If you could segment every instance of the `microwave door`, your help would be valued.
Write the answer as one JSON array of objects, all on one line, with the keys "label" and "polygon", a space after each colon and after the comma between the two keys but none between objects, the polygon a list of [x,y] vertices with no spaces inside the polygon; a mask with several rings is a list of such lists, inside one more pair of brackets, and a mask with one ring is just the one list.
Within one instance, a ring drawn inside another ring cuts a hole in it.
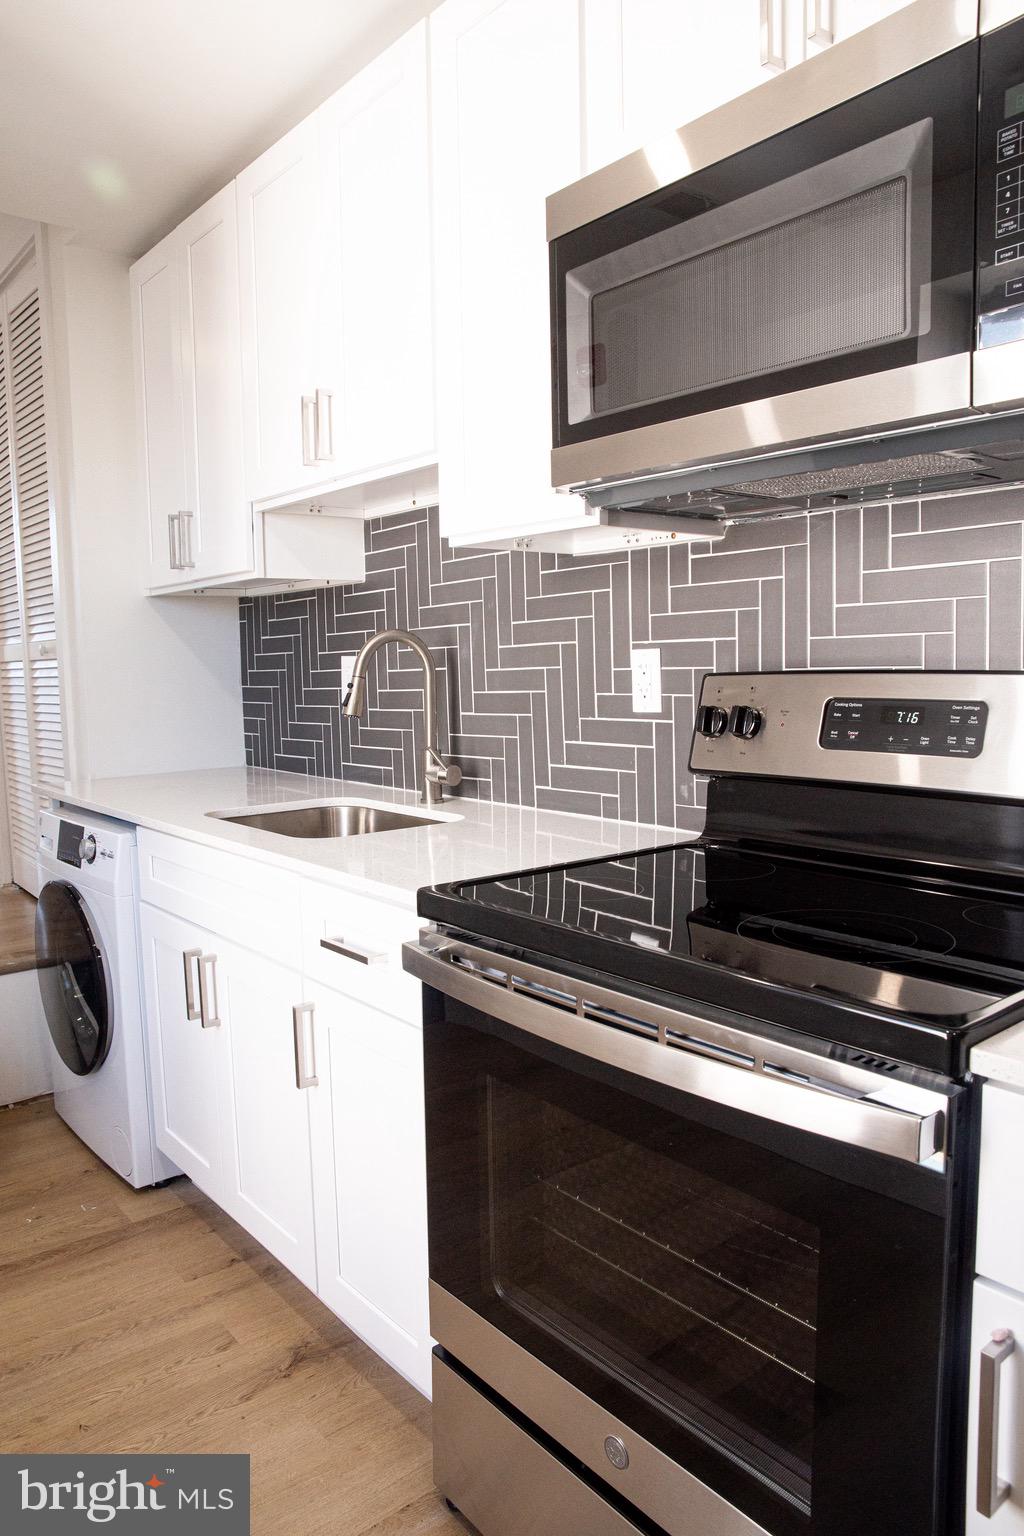
[{"label": "microwave door", "polygon": [[571,422],[615,414],[618,410],[764,376],[826,356],[846,354],[918,334],[930,327],[930,291],[927,265],[932,193],[932,120],[927,118],[732,202],[726,203],[576,268],[566,278],[567,348],[582,364],[567,378],[568,414]]},{"label": "microwave door", "polygon": [[[784,447],[970,414],[973,337],[974,199],[979,43],[973,40],[858,95],[855,76],[845,84],[853,97],[648,194],[555,236],[551,245],[556,407],[553,477],[557,485],[586,485],[764,453]],[[725,129],[740,115],[756,130],[758,90],[712,115]]]}]

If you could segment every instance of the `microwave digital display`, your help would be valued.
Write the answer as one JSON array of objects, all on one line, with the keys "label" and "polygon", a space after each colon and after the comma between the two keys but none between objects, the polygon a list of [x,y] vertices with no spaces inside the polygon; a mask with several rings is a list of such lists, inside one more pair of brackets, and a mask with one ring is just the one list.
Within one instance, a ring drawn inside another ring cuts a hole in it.
[{"label": "microwave digital display", "polygon": [[1004,99],[1004,118],[1009,119],[1024,114],[1024,81],[1006,89]]}]

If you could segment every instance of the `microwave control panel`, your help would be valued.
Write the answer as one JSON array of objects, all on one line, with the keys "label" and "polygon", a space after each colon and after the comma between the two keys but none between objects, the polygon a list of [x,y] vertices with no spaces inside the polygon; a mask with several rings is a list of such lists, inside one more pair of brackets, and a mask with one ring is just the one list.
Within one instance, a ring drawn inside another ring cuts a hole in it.
[{"label": "microwave control panel", "polygon": [[978,347],[994,346],[1024,338],[1024,115],[1024,20],[1018,20],[984,36],[981,46],[981,107],[979,129],[977,263]]}]

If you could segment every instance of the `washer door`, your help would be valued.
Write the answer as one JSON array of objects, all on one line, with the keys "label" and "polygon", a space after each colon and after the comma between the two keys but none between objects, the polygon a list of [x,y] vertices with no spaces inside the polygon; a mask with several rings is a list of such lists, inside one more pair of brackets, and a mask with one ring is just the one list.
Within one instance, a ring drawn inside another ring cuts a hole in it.
[{"label": "washer door", "polygon": [[45,885],[38,900],[35,923],[36,953],[41,994],[48,1026],[55,1047],[65,1065],[76,1075],[85,1076],[100,1068],[110,1047],[111,1021],[102,954],[77,891],[67,882],[53,881]]}]

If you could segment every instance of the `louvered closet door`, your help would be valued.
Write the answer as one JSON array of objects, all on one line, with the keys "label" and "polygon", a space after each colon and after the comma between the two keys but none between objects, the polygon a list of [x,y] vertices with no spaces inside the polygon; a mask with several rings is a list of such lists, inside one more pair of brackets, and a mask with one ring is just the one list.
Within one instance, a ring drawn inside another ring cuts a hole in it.
[{"label": "louvered closet door", "polygon": [[0,727],[14,879],[29,890],[36,891],[37,811],[64,779],[65,761],[57,639],[49,477],[48,473],[41,318],[35,266],[20,269],[0,296]]}]

